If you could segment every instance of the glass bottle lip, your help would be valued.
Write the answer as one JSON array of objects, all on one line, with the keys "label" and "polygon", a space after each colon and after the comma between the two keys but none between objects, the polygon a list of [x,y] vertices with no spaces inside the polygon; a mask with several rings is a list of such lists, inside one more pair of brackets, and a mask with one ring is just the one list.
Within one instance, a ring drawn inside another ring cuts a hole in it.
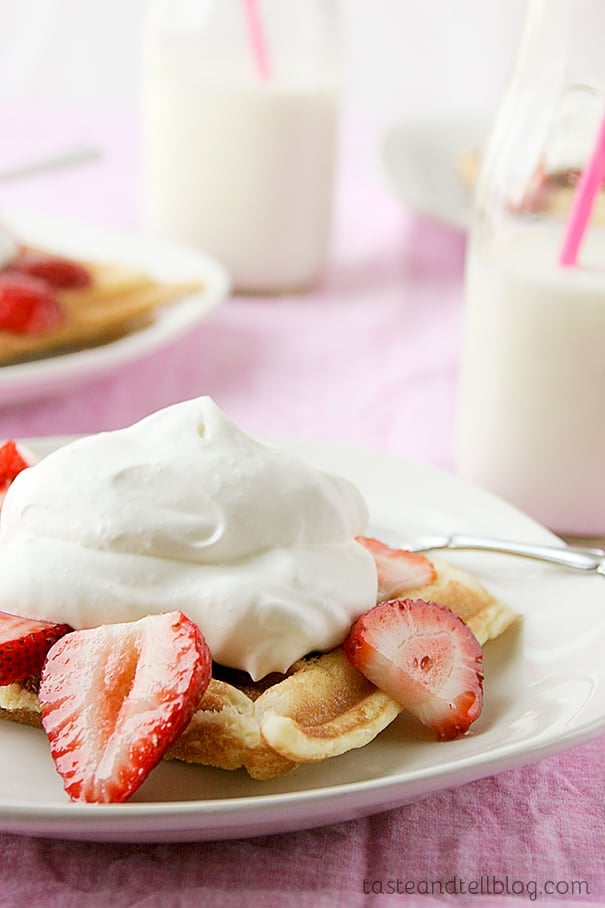
[{"label": "glass bottle lip", "polygon": [[264,83],[269,90],[271,81],[310,84],[320,81],[337,89],[342,85],[344,52],[340,13],[342,0],[258,0],[258,8],[263,26],[269,64],[269,75],[263,79],[254,63],[254,53],[247,26],[243,0],[155,0],[146,21],[145,60],[149,66],[158,64],[177,69],[182,75],[186,70],[200,78],[204,73],[211,78],[232,79],[234,72],[238,81],[247,77]]},{"label": "glass bottle lip", "polygon": [[599,42],[587,35],[591,30],[589,7],[605,27],[605,3],[580,0],[529,0],[517,57],[484,149],[474,195],[472,231],[492,231],[508,220],[564,219],[568,214],[578,178],[590,157],[605,110],[605,57]]},{"label": "glass bottle lip", "polygon": [[605,93],[605,56],[602,49],[602,36],[605,32],[605,4],[600,0],[529,0],[517,49],[508,83],[522,83],[530,79],[537,82],[542,74],[542,85],[551,85],[553,91],[572,85],[585,85]]}]

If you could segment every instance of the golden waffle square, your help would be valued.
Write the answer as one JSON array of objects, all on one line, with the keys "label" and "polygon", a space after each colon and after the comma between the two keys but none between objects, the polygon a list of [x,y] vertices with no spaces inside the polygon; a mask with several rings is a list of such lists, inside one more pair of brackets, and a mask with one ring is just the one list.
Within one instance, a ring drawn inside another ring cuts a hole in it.
[{"label": "golden waffle square", "polygon": [[[259,682],[252,682],[247,674],[218,668],[188,727],[164,757],[235,771],[243,766],[253,779],[264,780],[284,775],[303,763],[318,762],[368,744],[402,712],[401,705],[378,689],[350,664],[342,649],[338,647],[326,654],[313,654],[295,663],[285,675],[271,675]],[[433,561],[438,576],[432,583],[405,593],[405,598],[429,599],[449,607],[467,623],[481,644],[497,637],[519,618],[512,609],[498,600],[476,579],[458,567],[442,561]],[[0,717],[33,725],[41,725],[35,686],[13,684],[0,688]]]}]

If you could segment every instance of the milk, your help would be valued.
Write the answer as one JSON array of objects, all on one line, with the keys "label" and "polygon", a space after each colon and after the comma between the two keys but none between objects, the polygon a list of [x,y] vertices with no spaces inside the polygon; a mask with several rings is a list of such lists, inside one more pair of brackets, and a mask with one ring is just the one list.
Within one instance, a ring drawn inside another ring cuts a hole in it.
[{"label": "milk", "polygon": [[562,238],[562,228],[539,224],[504,232],[484,248],[475,243],[469,254],[467,274],[466,331],[461,381],[457,449],[459,473],[515,504],[554,530],[571,535],[596,536],[605,534],[605,234],[592,228],[581,254],[579,267],[563,268],[555,263]]},{"label": "milk", "polygon": [[181,71],[176,66],[172,72],[152,67],[147,75],[144,96],[144,219],[148,228],[158,236],[188,242],[209,251],[226,265],[237,290],[255,292],[281,292],[306,288],[318,280],[327,254],[330,229],[333,174],[338,122],[338,93],[334,85],[283,77],[263,82],[244,75]]}]

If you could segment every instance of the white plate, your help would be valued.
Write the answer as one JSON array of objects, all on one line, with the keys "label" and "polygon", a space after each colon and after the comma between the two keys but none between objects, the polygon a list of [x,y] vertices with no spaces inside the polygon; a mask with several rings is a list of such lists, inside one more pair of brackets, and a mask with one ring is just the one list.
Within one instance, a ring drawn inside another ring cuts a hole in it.
[{"label": "white plate", "polygon": [[488,116],[470,114],[457,116],[427,117],[422,119],[405,121],[390,128],[384,136],[381,147],[381,162],[387,182],[393,194],[411,210],[465,231],[469,227],[472,197],[471,192],[461,176],[460,164],[464,155],[481,150],[489,124]]},{"label": "white plate", "polygon": [[[485,647],[485,708],[471,736],[440,744],[404,714],[368,746],[320,764],[308,765],[281,779],[254,783],[242,770],[234,773],[164,762],[154,771],[129,803],[118,805],[85,805],[68,803],[50,757],[45,735],[38,730],[3,722],[0,752],[0,829],[7,832],[87,840],[140,841],[178,841],[234,838],[309,828],[387,810],[445,787],[454,786],[538,759],[594,737],[605,728],[605,615],[603,578],[570,573],[557,568],[503,556],[452,553],[451,559],[470,568],[497,594],[525,616],[521,625]],[[348,476],[364,491],[372,511],[372,531],[390,543],[401,543],[418,533],[459,531],[552,543],[553,535],[504,503],[436,469],[361,450],[294,441],[282,444],[285,449],[323,468]],[[29,442],[30,446],[44,453],[50,443]]]},{"label": "white plate", "polygon": [[89,225],[70,223],[34,214],[3,213],[2,222],[16,237],[26,243],[70,256],[103,260],[141,268],[159,280],[198,281],[204,285],[201,291],[188,294],[171,304],[158,309],[152,321],[137,331],[106,344],[92,348],[0,367],[0,404],[12,404],[52,394],[106,374],[118,366],[135,360],[170,343],[205,319],[209,313],[227,294],[229,287],[228,277],[223,267],[206,254],[191,247],[154,240],[142,235]]}]

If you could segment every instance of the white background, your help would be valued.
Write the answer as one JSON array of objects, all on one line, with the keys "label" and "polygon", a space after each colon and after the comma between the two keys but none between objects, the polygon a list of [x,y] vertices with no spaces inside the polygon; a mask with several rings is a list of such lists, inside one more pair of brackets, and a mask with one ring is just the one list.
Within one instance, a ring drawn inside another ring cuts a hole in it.
[{"label": "white background", "polygon": [[[527,0],[341,0],[348,52],[348,106],[374,115],[382,123],[424,113],[464,110],[492,110],[509,70]],[[0,102],[29,98],[37,100],[81,102],[126,106],[135,104],[138,96],[141,34],[142,24],[151,0],[0,0]]]}]

